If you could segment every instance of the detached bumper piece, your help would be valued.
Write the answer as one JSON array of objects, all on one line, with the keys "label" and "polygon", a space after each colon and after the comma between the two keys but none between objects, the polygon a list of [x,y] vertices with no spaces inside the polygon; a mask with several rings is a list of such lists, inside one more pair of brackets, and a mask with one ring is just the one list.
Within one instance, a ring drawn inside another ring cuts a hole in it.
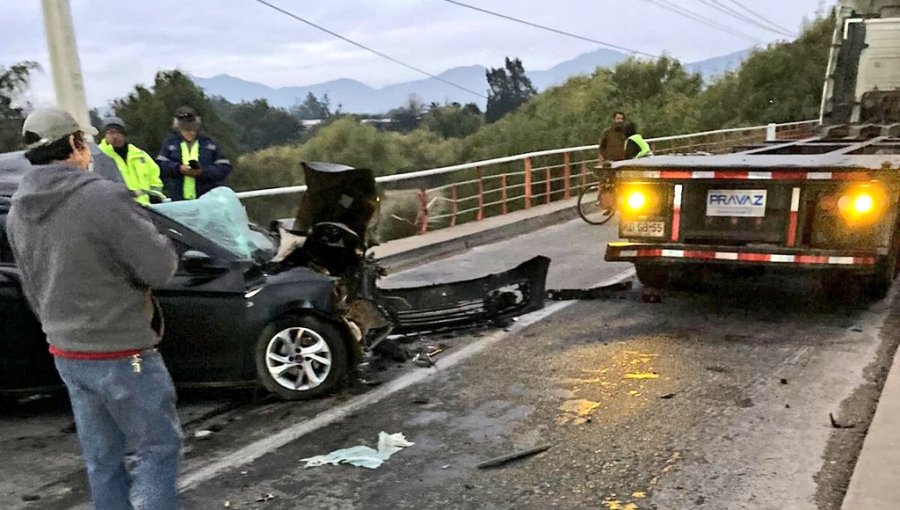
[{"label": "detached bumper piece", "polygon": [[872,271],[878,263],[880,256],[871,252],[850,252],[846,251],[778,248],[715,246],[697,245],[614,242],[608,244],[605,261],[625,261],[637,263],[709,263],[751,265],[786,266],[816,268],[841,268],[849,270]]},{"label": "detached bumper piece", "polygon": [[546,280],[550,259],[539,255],[510,270],[476,279],[421,287],[390,289],[379,289],[379,303],[394,322],[394,333],[422,333],[489,325],[499,325],[514,317],[541,309],[544,305]]}]

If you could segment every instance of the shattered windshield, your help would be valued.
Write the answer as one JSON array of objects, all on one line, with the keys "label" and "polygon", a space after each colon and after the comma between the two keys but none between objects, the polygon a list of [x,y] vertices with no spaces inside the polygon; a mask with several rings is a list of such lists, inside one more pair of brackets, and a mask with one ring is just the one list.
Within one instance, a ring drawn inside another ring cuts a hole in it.
[{"label": "shattered windshield", "polygon": [[278,246],[276,240],[257,229],[252,228],[245,209],[236,194],[230,188],[218,187],[196,200],[171,202],[150,206],[157,212],[186,226],[245,260],[253,260],[257,262],[266,262],[274,256]]}]

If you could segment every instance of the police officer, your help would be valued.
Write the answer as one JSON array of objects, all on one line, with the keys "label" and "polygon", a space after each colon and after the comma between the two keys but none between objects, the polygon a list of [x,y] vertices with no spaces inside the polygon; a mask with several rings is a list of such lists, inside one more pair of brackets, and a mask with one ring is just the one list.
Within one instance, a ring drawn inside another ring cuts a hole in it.
[{"label": "police officer", "polygon": [[99,145],[100,150],[114,161],[126,186],[132,193],[140,204],[149,205],[152,197],[155,203],[165,198],[163,191],[163,183],[160,178],[160,170],[153,158],[144,151],[134,145],[127,143],[125,122],[121,118],[115,117],[108,117],[103,121],[102,130],[104,138]]},{"label": "police officer", "polygon": [[173,132],[164,140],[157,159],[161,172],[166,196],[174,200],[190,200],[197,199],[210,190],[223,184],[233,168],[230,161],[224,157],[216,142],[212,139],[199,133],[201,119],[191,107],[183,106],[176,111],[173,123]]}]

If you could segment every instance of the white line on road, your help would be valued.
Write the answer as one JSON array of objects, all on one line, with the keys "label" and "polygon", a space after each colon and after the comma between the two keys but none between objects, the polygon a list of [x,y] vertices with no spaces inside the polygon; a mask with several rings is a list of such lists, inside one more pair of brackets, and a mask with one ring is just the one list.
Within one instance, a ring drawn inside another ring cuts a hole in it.
[{"label": "white line on road", "polygon": [[[576,303],[578,301],[566,301],[552,304],[538,311],[522,317],[506,331],[500,331],[475,341],[437,361],[434,368],[417,370],[397,378],[370,392],[353,398],[341,405],[327,410],[308,420],[300,422],[273,435],[254,442],[205,464],[183,475],[179,483],[181,491],[189,490],[225,471],[251,462],[325,426],[329,425],[382,400],[393,394],[431,378],[441,370],[450,368],[479,353],[488,347]],[[610,285],[631,278],[636,272],[631,268],[611,278],[598,283],[594,287]]]}]

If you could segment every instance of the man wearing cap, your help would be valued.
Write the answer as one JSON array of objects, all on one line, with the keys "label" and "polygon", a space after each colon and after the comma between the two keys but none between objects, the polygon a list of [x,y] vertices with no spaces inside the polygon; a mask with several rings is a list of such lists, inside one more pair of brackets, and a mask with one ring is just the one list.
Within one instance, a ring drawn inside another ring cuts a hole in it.
[{"label": "man wearing cap", "polygon": [[[92,158],[81,127],[69,113],[56,109],[39,109],[26,118],[23,127],[27,158],[35,167],[24,175],[14,195],[6,224],[8,239],[21,274],[21,290],[40,321],[57,369],[69,394],[95,509],[175,509],[179,507],[176,478],[181,439],[172,381],[159,353],[154,349],[160,338],[152,327],[153,305],[150,288],[165,285],[174,275],[178,259],[168,239],[161,235],[123,186],[87,171]],[[125,464],[126,452],[137,460],[130,474]]]},{"label": "man wearing cap", "polygon": [[233,168],[230,161],[226,159],[213,139],[199,134],[201,119],[192,108],[185,106],[177,109],[173,123],[173,132],[164,140],[157,159],[164,184],[165,195],[174,200],[190,200],[198,198],[210,190],[223,184]]},{"label": "man wearing cap", "polygon": [[126,185],[140,204],[149,205],[153,197],[157,202],[166,197],[163,193],[163,184],[160,178],[160,170],[154,160],[146,152],[131,144],[127,143],[125,123],[120,117],[108,117],[103,122],[102,131],[105,139],[99,144],[100,150],[114,161]]}]

